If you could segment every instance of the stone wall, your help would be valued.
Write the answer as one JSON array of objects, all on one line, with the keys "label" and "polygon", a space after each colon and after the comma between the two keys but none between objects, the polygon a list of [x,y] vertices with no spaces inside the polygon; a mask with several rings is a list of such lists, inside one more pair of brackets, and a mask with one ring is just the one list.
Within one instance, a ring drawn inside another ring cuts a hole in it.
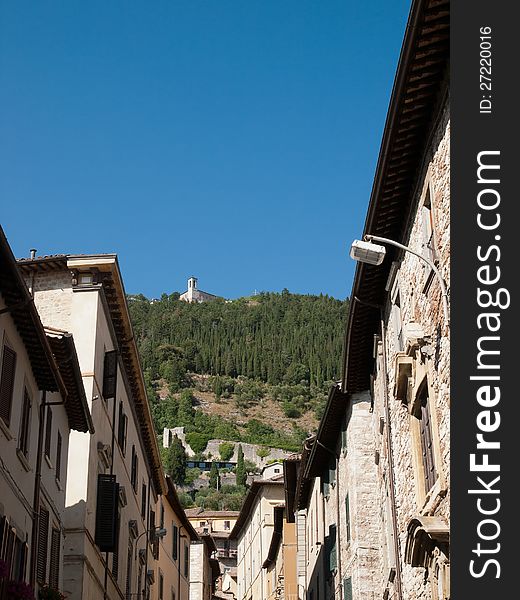
[{"label": "stone wall", "polygon": [[[339,518],[339,557],[336,590],[341,590],[344,578],[351,577],[354,598],[369,598],[377,592],[379,561],[379,537],[380,525],[378,503],[378,487],[372,428],[371,398],[369,393],[354,394],[349,401],[351,405],[346,415],[347,428],[346,441],[339,450],[337,489],[331,493],[332,505],[336,504]],[[349,522],[347,526],[347,496],[348,494]],[[350,536],[346,533],[350,530]]]},{"label": "stone wall", "polygon": [[[433,588],[440,589],[440,600],[449,596],[449,591],[435,580],[432,571],[406,564],[404,559],[408,524],[413,517],[440,515],[449,525],[450,393],[449,324],[445,321],[439,283],[423,261],[409,253],[404,253],[391,287],[385,314],[385,348],[381,342],[378,347],[377,370],[374,385],[374,400],[373,433],[379,457],[379,509],[382,525],[380,534],[381,562],[379,573],[381,589],[389,588],[390,598],[395,588],[388,580],[389,569],[395,558],[392,553],[392,511],[397,522],[399,552],[398,557],[402,572],[403,598],[431,600]],[[422,208],[429,195],[433,222],[435,253],[442,276],[449,288],[450,237],[449,189],[449,114],[447,106],[437,127],[418,185],[408,235],[403,242],[416,252],[423,253],[426,211]],[[413,414],[412,407],[423,377],[427,378],[436,475],[436,482],[429,492],[425,491],[418,419]],[[396,383],[397,363],[401,360],[410,360],[410,372],[403,398],[396,398]],[[390,439],[393,456],[396,507],[389,507],[390,492],[387,435]],[[414,345],[411,335],[407,340],[406,332],[410,325],[423,340]],[[388,393],[389,423],[385,410],[385,393]],[[386,387],[385,366],[388,374],[388,387]],[[396,298],[399,293],[400,317]]]}]

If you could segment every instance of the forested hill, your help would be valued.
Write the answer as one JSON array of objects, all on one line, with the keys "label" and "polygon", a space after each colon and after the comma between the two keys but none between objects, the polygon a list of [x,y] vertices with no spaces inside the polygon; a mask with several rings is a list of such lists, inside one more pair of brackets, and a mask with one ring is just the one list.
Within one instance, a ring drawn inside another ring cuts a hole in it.
[{"label": "forested hill", "polygon": [[151,301],[141,295],[129,296],[129,307],[144,370],[152,381],[162,378],[168,382],[170,391],[174,392],[187,385],[186,374],[190,372],[200,374],[223,375],[235,378],[240,376],[272,385],[305,383],[310,387],[322,388],[324,382],[340,378],[342,345],[349,300],[341,301],[327,296],[297,295],[285,290],[281,293],[261,293],[252,297],[229,301],[220,300],[199,304],[191,304],[180,301],[178,293],[163,295],[160,300]]}]

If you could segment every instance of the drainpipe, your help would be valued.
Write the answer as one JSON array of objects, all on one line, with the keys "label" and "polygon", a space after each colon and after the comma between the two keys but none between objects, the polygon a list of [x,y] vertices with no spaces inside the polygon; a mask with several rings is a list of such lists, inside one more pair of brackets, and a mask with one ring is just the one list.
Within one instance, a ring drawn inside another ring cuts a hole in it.
[{"label": "drainpipe", "polygon": [[402,580],[399,548],[398,529],[396,510],[395,490],[394,481],[393,456],[391,437],[391,426],[389,405],[388,382],[387,359],[386,336],[386,329],[383,316],[383,312],[381,309],[381,330],[383,359],[382,363],[383,367],[384,395],[384,400],[385,416],[387,428],[386,437],[386,441],[388,461],[388,475],[391,506],[392,525],[393,531],[396,568],[395,584],[396,596],[398,600],[402,600]]}]

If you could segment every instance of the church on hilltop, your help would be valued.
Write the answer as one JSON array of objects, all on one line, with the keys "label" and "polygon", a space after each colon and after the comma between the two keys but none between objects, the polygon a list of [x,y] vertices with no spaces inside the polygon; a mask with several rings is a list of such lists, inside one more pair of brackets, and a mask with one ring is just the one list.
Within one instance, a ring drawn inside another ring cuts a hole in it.
[{"label": "church on hilltop", "polygon": [[179,299],[183,301],[192,303],[196,302],[199,303],[212,301],[216,300],[221,297],[202,291],[197,288],[197,283],[198,279],[192,276],[188,280],[188,287],[187,291],[182,294]]}]

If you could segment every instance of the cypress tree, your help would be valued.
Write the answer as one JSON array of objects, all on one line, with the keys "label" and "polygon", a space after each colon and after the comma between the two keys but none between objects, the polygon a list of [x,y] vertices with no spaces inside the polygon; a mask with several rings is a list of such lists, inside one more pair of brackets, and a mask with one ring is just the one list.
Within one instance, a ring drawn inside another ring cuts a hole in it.
[{"label": "cypress tree", "polygon": [[237,462],[236,471],[236,486],[246,486],[247,474],[245,468],[244,456],[242,447],[243,446],[239,445],[238,450]]},{"label": "cypress tree", "polygon": [[210,470],[209,487],[213,489],[219,489],[219,481],[220,477],[218,467],[216,462],[212,462],[211,468]]}]

